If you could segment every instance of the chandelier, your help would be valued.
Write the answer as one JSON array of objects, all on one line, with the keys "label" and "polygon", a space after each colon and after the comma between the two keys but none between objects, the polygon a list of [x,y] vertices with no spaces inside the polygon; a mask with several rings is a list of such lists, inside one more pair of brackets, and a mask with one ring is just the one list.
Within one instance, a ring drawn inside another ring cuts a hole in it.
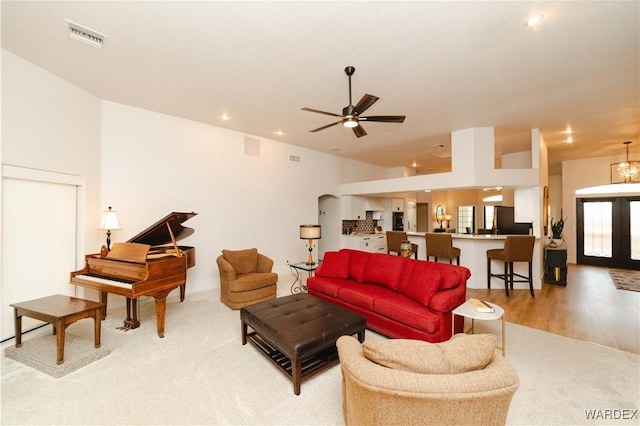
[{"label": "chandelier", "polygon": [[610,179],[612,184],[619,183],[640,183],[640,161],[629,161],[629,146],[631,141],[623,142],[626,146],[626,161],[610,164]]}]

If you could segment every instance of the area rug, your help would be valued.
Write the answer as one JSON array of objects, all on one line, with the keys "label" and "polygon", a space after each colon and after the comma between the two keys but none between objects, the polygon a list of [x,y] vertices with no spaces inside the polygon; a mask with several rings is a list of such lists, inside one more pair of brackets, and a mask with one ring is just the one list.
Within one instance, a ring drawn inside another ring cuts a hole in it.
[{"label": "area rug", "polygon": [[37,337],[23,342],[21,347],[10,346],[5,349],[5,356],[56,378],[60,378],[108,355],[112,351],[109,346],[102,344],[100,348],[94,348],[94,341],[67,333],[65,337],[64,354],[64,361],[62,365],[57,365],[57,343],[55,335],[49,334]]},{"label": "area rug", "polygon": [[618,289],[634,291],[640,292],[640,271],[633,270],[619,269],[609,269],[609,272],[614,284]]}]

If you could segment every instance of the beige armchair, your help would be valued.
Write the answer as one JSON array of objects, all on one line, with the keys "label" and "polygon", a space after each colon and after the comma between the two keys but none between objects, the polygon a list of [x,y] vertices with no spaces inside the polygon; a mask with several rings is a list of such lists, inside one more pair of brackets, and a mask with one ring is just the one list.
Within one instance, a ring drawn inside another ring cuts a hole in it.
[{"label": "beige armchair", "polygon": [[233,309],[240,309],[244,306],[276,298],[278,275],[272,272],[273,261],[265,255],[258,253],[256,248],[243,250],[222,250],[222,255],[217,258],[220,277],[220,300]]},{"label": "beige armchair", "polygon": [[500,354],[495,352],[496,336],[458,334],[446,342],[435,344],[414,340],[393,339],[389,340],[369,339],[362,344],[351,336],[339,337],[337,344],[342,373],[343,414],[346,425],[431,425],[449,425],[453,424],[476,425],[494,425],[505,424],[511,400],[519,385],[518,375]]}]

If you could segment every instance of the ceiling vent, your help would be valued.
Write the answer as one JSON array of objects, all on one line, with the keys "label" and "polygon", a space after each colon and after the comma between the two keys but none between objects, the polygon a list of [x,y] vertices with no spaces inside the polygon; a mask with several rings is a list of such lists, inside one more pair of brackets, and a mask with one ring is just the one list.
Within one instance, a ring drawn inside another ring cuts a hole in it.
[{"label": "ceiling vent", "polygon": [[71,38],[90,45],[97,48],[102,48],[104,41],[107,36],[103,34],[80,25],[66,19],[69,25],[70,36]]}]

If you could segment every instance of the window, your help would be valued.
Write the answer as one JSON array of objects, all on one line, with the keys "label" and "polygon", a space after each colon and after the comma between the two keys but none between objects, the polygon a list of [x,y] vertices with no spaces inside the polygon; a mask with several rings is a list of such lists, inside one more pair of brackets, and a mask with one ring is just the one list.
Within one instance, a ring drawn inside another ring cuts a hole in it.
[{"label": "window", "polygon": [[484,228],[490,230],[493,228],[494,218],[494,214],[495,210],[493,205],[489,206],[484,206]]},{"label": "window", "polygon": [[471,233],[475,232],[475,206],[458,206],[457,213],[457,231],[460,233],[464,233],[466,232]]},{"label": "window", "polygon": [[584,203],[584,241],[583,245],[584,255],[589,256],[603,257],[612,258],[612,202],[605,202],[590,202]]}]

